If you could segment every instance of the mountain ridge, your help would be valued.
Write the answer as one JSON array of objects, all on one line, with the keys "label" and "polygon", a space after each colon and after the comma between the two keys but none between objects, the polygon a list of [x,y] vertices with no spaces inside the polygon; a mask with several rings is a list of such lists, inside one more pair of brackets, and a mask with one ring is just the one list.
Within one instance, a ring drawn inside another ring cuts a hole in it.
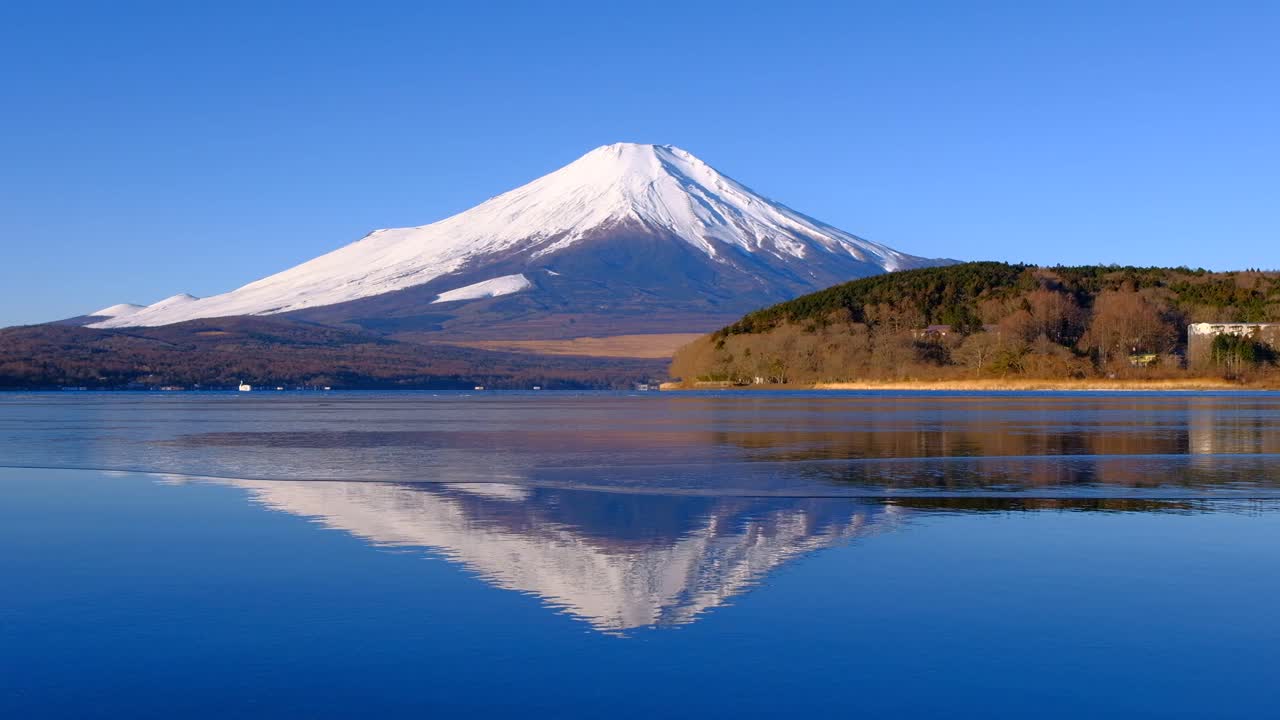
[{"label": "mountain ridge", "polygon": [[[376,230],[350,244],[223,294],[177,302],[174,297],[144,308],[91,319],[90,327],[111,328],[164,325],[193,319],[245,315],[290,315],[311,319],[323,316],[346,323],[369,316],[371,306],[387,317],[413,315],[383,302],[360,303],[395,293],[417,309],[436,304],[430,314],[475,315],[452,303],[489,303],[479,309],[486,312],[501,295],[533,294],[535,301],[517,305],[526,313],[543,304],[561,314],[601,311],[600,303],[587,299],[596,285],[617,285],[625,302],[604,303],[612,313],[633,304],[642,311],[664,296],[721,297],[714,320],[852,278],[941,262],[909,255],[840,230],[759,195],[678,147],[618,143],[594,149],[570,164],[465,211],[426,225]],[[466,288],[510,277],[502,293],[467,294]],[[688,326],[659,328],[663,330],[710,329],[710,318],[691,317]],[[672,276],[645,272],[645,283],[637,283],[635,269],[647,262]]]}]

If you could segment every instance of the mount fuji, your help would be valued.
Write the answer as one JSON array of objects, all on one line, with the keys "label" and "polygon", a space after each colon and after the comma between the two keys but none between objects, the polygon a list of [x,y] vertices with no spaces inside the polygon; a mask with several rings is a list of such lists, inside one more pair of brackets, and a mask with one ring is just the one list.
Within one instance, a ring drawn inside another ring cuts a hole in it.
[{"label": "mount fuji", "polygon": [[231,291],[201,299],[179,294],[149,306],[117,305],[79,319],[91,328],[163,326],[195,319],[268,315],[384,333],[441,333],[470,338],[566,338],[595,334],[702,332],[733,321],[747,311],[848,280],[884,272],[945,263],[909,255],[840,230],[759,195],[674,146],[620,143],[597,148],[562,168],[454,216],[420,227],[377,230],[347,246]]}]

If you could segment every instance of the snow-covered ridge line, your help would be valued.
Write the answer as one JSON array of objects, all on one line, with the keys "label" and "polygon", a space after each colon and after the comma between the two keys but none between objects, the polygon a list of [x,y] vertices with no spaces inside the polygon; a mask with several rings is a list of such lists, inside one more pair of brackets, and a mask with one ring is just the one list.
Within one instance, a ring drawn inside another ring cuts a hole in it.
[{"label": "snow-covered ridge line", "polygon": [[432,304],[501,296],[516,293],[532,287],[532,283],[522,274],[515,274],[495,278],[483,281],[445,292],[438,295]]},{"label": "snow-covered ridge line", "polygon": [[147,306],[129,303],[121,303],[89,313],[90,316],[95,317],[113,318],[132,314],[145,309]]}]

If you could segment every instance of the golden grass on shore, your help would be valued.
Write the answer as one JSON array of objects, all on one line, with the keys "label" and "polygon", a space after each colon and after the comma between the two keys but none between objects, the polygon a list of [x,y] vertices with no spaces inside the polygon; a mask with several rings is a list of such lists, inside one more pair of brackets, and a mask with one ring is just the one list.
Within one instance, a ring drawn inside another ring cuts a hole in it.
[{"label": "golden grass on shore", "polygon": [[520,340],[466,341],[449,343],[455,345],[483,349],[547,355],[572,355],[576,356],[654,359],[670,358],[678,348],[700,337],[699,333],[645,334],[598,337],[583,337],[560,340]]},{"label": "golden grass on shore", "polygon": [[[870,381],[808,384],[804,385],[763,385],[739,386],[734,389],[796,389],[870,391],[958,391],[981,392],[1016,391],[1072,391],[1091,392],[1114,391],[1215,391],[1238,390],[1280,390],[1280,386],[1275,383],[1243,383],[1217,378],[1156,379],[1147,380],[1129,379],[1037,380],[1033,379],[1005,379]],[[689,387],[677,382],[662,383],[661,390],[714,389],[709,387]]]},{"label": "golden grass on shore", "polygon": [[812,385],[812,389],[827,390],[929,390],[952,391],[1194,391],[1275,389],[1275,385],[1248,384],[1217,378],[1129,379],[1077,379],[1045,380],[1004,378],[1006,379],[988,379],[924,381],[830,383],[820,383]]}]

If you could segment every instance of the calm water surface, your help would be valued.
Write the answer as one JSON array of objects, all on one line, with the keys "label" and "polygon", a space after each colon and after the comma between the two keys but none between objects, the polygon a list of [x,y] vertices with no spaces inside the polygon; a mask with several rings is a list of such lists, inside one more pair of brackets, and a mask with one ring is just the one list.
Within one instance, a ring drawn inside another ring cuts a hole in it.
[{"label": "calm water surface", "polygon": [[1280,552],[1280,397],[1265,394],[977,395],[750,393],[715,395],[257,394],[31,394],[0,398],[0,717],[405,717],[436,716],[673,717],[710,716],[1253,717],[1270,715],[1280,700]]}]

